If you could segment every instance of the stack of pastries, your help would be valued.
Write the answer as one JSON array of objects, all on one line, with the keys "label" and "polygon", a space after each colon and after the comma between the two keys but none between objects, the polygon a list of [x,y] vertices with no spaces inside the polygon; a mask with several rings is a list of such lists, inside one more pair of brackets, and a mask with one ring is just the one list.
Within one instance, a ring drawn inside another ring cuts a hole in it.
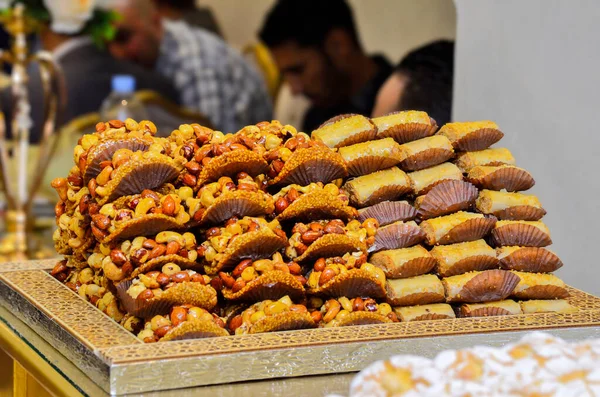
[{"label": "stack of pastries", "polygon": [[146,342],[299,329],[463,317],[575,310],[565,299],[569,295],[563,282],[550,273],[563,265],[556,255],[544,247],[551,243],[548,230],[540,220],[545,213],[536,196],[520,193],[535,183],[526,170],[516,167],[508,149],[487,149],[504,135],[493,122],[451,123],[439,128],[425,112],[405,111],[374,119],[352,114],[334,117],[309,135],[275,121],[248,126],[230,135],[196,125],[182,125],[165,138],[158,138],[153,122],[128,120],[99,123],[94,133],[83,135],[74,151],[74,165],[66,178],[56,178],[52,184],[57,191],[55,248],[66,257],[53,268],[52,275]]}]

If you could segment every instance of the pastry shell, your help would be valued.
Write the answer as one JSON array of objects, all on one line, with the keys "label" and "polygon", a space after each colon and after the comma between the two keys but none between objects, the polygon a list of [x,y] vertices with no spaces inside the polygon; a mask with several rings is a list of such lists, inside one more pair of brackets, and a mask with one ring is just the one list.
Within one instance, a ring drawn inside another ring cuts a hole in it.
[{"label": "pastry shell", "polygon": [[552,244],[552,240],[546,226],[541,222],[511,221],[499,221],[496,225],[492,232],[491,238],[496,246],[516,246],[539,247],[544,247]]},{"label": "pastry shell", "polygon": [[178,340],[195,339],[208,338],[213,337],[230,336],[227,330],[219,326],[212,321],[200,320],[188,320],[170,330],[164,337],[159,340],[159,342],[174,341]]},{"label": "pastry shell", "polygon": [[314,321],[309,313],[304,313],[288,311],[286,312],[268,316],[258,321],[250,326],[247,333],[251,334],[291,330],[314,328],[318,325]]},{"label": "pastry shell", "polygon": [[559,278],[551,274],[541,273],[529,273],[514,271],[511,272],[520,278],[520,281],[514,290],[512,295],[519,299],[561,299],[569,297],[569,293],[564,282]]},{"label": "pastry shell", "polygon": [[287,295],[293,300],[301,300],[305,298],[304,287],[292,274],[276,270],[263,274],[247,283],[242,289],[234,293],[229,289],[222,290],[223,297],[229,301],[237,301],[254,302],[266,300],[277,300]]},{"label": "pastry shell", "polygon": [[404,144],[400,146],[401,156],[399,167],[406,171],[416,171],[437,165],[447,161],[454,156],[454,151],[450,142],[446,137],[434,135],[426,138]]},{"label": "pastry shell", "polygon": [[337,179],[346,177],[348,174],[345,163],[341,156],[337,153],[323,145],[317,145],[310,148],[297,149],[285,163],[283,168],[277,177],[269,182],[270,185],[284,185],[295,184],[305,186],[315,182],[321,182],[325,184]]},{"label": "pastry shell", "polygon": [[388,250],[393,249],[406,248],[417,244],[424,240],[425,234],[417,224],[413,221],[405,222],[399,221],[383,227],[379,228],[375,236],[375,243],[370,247],[369,251],[374,252],[382,250]]},{"label": "pastry shell", "polygon": [[446,319],[452,319],[456,317],[454,311],[450,305],[445,303],[438,303],[434,304],[401,307],[395,307],[394,310],[399,320],[403,322],[416,321],[437,320]]},{"label": "pastry shell", "polygon": [[444,302],[445,298],[444,286],[437,276],[430,274],[403,279],[387,280],[386,284],[387,298],[387,302],[393,306],[409,306],[420,305]]},{"label": "pastry shell", "polygon": [[503,301],[489,302],[485,303],[465,304],[461,305],[458,310],[460,314],[460,317],[485,317],[494,316],[513,315],[522,314],[521,306],[513,300],[501,300]]},{"label": "pastry shell", "polygon": [[392,168],[356,178],[346,182],[343,188],[347,193],[351,204],[358,207],[364,207],[373,205],[384,201],[397,199],[411,191],[410,181],[407,175],[402,171],[396,167]]},{"label": "pastry shell", "polygon": [[349,252],[354,252],[358,251],[367,252],[366,244],[357,239],[344,234],[326,234],[313,242],[303,254],[294,259],[295,262],[299,263],[317,260],[319,258],[325,258],[341,256]]},{"label": "pastry shell", "polygon": [[548,249],[539,247],[513,247],[517,249],[503,256],[503,251],[512,247],[497,248],[497,251],[501,267],[507,270],[514,270],[526,272],[541,273],[547,273],[556,271],[563,266],[563,263],[557,255]]},{"label": "pastry shell", "polygon": [[185,304],[190,304],[210,311],[217,303],[217,296],[216,292],[211,286],[202,284],[198,282],[184,282],[176,284],[166,290],[158,297],[145,301],[141,301],[130,296],[127,292],[132,283],[132,280],[126,280],[116,284],[117,294],[122,305],[126,312],[135,316],[143,318],[150,318],[156,315],[168,313],[173,306]]},{"label": "pastry shell", "polygon": [[298,222],[303,221],[311,221],[323,219],[340,219],[347,221],[355,217],[355,210],[338,197],[327,192],[320,190],[306,193],[302,195],[288,206],[277,218],[281,222],[293,220]]},{"label": "pastry shell", "polygon": [[261,155],[250,150],[234,150],[215,157],[203,167],[198,177],[197,184],[198,188],[206,182],[215,181],[224,176],[233,177],[239,173],[244,172],[253,177],[264,173],[268,170],[268,165]]},{"label": "pastry shell", "polygon": [[418,245],[413,247],[381,251],[374,254],[369,258],[369,263],[382,269],[387,278],[395,279],[398,278],[406,278],[413,277],[425,274],[431,271],[437,263],[436,259],[422,246]]},{"label": "pastry shell", "polygon": [[409,221],[415,219],[418,211],[406,201],[385,201],[359,210],[357,219],[362,222],[369,218],[375,218],[379,223],[381,227],[398,221]]},{"label": "pastry shell", "polygon": [[111,160],[115,152],[120,149],[128,149],[133,152],[140,151],[146,151],[152,144],[154,140],[150,137],[124,137],[120,139],[109,138],[100,141],[92,148],[88,151],[86,168],[82,172],[84,179],[84,183],[87,184],[91,179],[96,177],[102,170],[100,165],[102,162]]},{"label": "pastry shell", "polygon": [[521,308],[524,314],[535,313],[546,313],[550,312],[561,313],[572,313],[580,310],[576,307],[571,305],[567,300],[561,299],[555,299],[551,300],[534,300],[524,301],[520,302]]},{"label": "pastry shell", "polygon": [[467,178],[468,181],[480,188],[499,191],[504,190],[511,192],[528,190],[535,185],[535,181],[529,172],[524,169],[510,165],[501,165],[499,166],[477,166],[470,169]]},{"label": "pastry shell", "polygon": [[308,289],[306,294],[323,297],[343,297],[352,298],[368,296],[374,298],[381,298],[385,297],[386,293],[385,289],[379,279],[369,272],[362,269],[351,269],[346,272],[339,274],[323,285],[315,289]]},{"label": "pastry shell", "polygon": [[502,139],[504,135],[498,128],[496,124],[490,121],[479,121],[475,122],[461,122],[449,123],[441,127],[437,134],[447,136],[452,142],[455,149],[462,151],[476,151],[485,149]]},{"label": "pastry shell", "polygon": [[377,134],[377,128],[373,122],[368,118],[364,116],[356,114],[342,114],[334,117],[324,122],[317,130],[313,131],[311,135],[314,140],[320,141],[330,148],[338,148],[363,142],[373,140]]},{"label": "pastry shell", "polygon": [[437,129],[437,123],[424,112],[420,111],[398,111],[390,114],[372,119],[378,130],[377,134],[377,138],[391,137],[397,142],[401,144],[420,139],[433,135]]},{"label": "pastry shell", "polygon": [[478,272],[472,272],[461,275],[441,279],[446,292],[446,298],[447,302],[458,302],[473,303],[495,301],[506,299],[513,291],[519,282],[520,278],[512,272],[497,269]]},{"label": "pastry shell", "polygon": [[[473,217],[473,216],[463,219],[460,218],[464,212],[458,212],[444,217],[430,219],[422,222],[420,226],[426,235],[426,240],[428,245],[449,244],[478,240],[487,235],[493,228],[496,223],[496,218],[492,216],[488,217],[484,216]],[[438,236],[437,229],[441,227],[433,222],[450,222],[457,223],[441,236]]]},{"label": "pastry shell", "polygon": [[254,192],[238,190],[229,191],[216,198],[215,200],[206,210],[200,221],[201,225],[215,225],[226,221],[235,216],[241,218],[245,216],[255,217],[273,213],[274,209],[274,202],[271,196],[261,191]]},{"label": "pastry shell", "polygon": [[339,152],[346,163],[348,170],[350,176],[359,176],[369,174],[381,170],[389,168],[396,165],[400,162],[400,147],[392,138],[386,138],[381,140],[370,141],[340,148]]},{"label": "pastry shell", "polygon": [[336,327],[351,326],[391,323],[392,321],[387,317],[375,312],[361,311],[349,312],[345,317],[340,320],[336,320]]},{"label": "pastry shell", "polygon": [[427,194],[420,196],[415,200],[415,204],[419,218],[426,219],[437,217],[455,212],[469,209],[476,200],[478,192],[477,188],[469,182],[456,180],[445,180],[430,189]]}]

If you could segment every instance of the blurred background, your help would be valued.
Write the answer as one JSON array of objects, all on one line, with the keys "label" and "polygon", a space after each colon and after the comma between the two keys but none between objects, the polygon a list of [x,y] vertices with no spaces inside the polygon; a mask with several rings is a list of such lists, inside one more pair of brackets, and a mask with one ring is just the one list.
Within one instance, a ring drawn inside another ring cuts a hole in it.
[{"label": "blurred background", "polygon": [[[537,182],[531,193],[538,194],[548,214],[544,219],[553,233],[554,249],[566,264],[559,274],[567,283],[597,294],[595,241],[600,187],[596,173],[600,162],[597,136],[590,131],[599,102],[600,58],[596,44],[600,31],[593,18],[600,13],[600,3],[593,0],[562,1],[558,0],[501,1],[429,0],[318,1],[314,0],[205,0],[197,1],[123,0],[96,2],[33,0],[22,2],[46,12],[35,13],[40,29],[28,35],[30,51],[46,50],[64,75],[54,83],[59,108],[64,107],[56,122],[57,142],[43,182],[39,184],[34,218],[40,230],[52,229],[55,194],[48,185],[51,178],[67,174],[72,162],[72,150],[80,136],[102,119],[151,118],[164,136],[181,123],[198,122],[229,133],[246,125],[273,118],[308,132],[335,114],[352,112],[375,116],[402,109],[426,110],[441,125],[449,121],[494,120],[506,134],[502,144],[514,153],[518,165],[531,171]],[[31,114],[32,157],[43,136],[43,77],[37,67],[30,67],[28,90]],[[20,108],[10,101],[11,65],[4,64],[0,83],[3,88],[2,109],[8,117]],[[10,51],[10,38],[4,31],[0,37],[3,49]],[[6,140],[17,139],[9,124]],[[0,251],[10,253],[10,241]]]}]

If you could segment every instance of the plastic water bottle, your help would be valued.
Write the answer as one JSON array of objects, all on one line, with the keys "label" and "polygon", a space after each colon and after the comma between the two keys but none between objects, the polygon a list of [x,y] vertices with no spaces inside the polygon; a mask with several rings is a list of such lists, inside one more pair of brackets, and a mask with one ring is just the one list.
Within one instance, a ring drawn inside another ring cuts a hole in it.
[{"label": "plastic water bottle", "polygon": [[140,121],[148,118],[147,112],[142,103],[137,100],[133,95],[135,91],[135,78],[130,75],[114,75],[112,78],[112,92],[103,102],[100,111],[101,121],[116,120],[124,121],[129,117],[139,122]]}]

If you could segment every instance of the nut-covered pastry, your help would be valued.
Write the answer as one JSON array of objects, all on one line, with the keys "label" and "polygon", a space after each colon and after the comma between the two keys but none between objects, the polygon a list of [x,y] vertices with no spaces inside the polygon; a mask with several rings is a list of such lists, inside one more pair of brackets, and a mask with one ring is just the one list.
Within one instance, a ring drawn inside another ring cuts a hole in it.
[{"label": "nut-covered pastry", "polygon": [[514,315],[521,314],[522,312],[520,305],[513,300],[503,300],[494,302],[478,303],[462,304],[459,308],[460,317],[486,317],[491,316]]},{"label": "nut-covered pastry", "polygon": [[213,308],[217,303],[216,291],[209,285],[210,281],[209,277],[192,270],[183,270],[177,265],[173,263],[167,263],[159,270],[154,270],[147,273],[140,274],[134,279],[121,282],[116,286],[120,301],[127,312],[138,317],[148,318],[158,314],[165,314],[175,305],[189,304],[209,310]]},{"label": "nut-covered pastry", "polygon": [[461,274],[473,271],[481,271],[500,267],[495,250],[486,244],[484,240],[480,239],[475,241],[447,245],[435,246],[430,252],[432,256],[437,261],[436,272],[442,277],[447,277]]},{"label": "nut-covered pastry", "polygon": [[399,167],[406,171],[414,171],[434,166],[442,163],[448,160],[454,156],[454,150],[450,141],[445,136],[436,135],[406,143],[400,146],[400,162]]},{"label": "nut-covered pastry", "polygon": [[393,322],[399,322],[390,305],[386,303],[377,303],[374,299],[365,297],[358,297],[350,299],[347,297],[339,297],[341,298],[327,300],[322,306],[311,312],[314,320],[319,323],[319,326],[327,328],[332,327],[358,325],[377,324]]},{"label": "nut-covered pastry", "polygon": [[438,277],[434,275],[429,274],[410,278],[398,279],[387,279],[387,302],[393,306],[410,306],[444,302],[445,296],[444,286]]},{"label": "nut-covered pastry", "polygon": [[503,269],[538,273],[549,273],[557,270],[564,265],[559,257],[554,253],[546,248],[536,247],[505,246],[497,248],[497,256]]},{"label": "nut-covered pastry", "polygon": [[371,264],[366,262],[366,254],[359,252],[354,252],[331,258],[320,258],[314,263],[314,267],[308,276],[307,293],[311,295],[336,297],[341,296],[352,298],[360,296],[370,296],[374,298],[381,298],[385,296],[385,282],[386,278],[384,272]]},{"label": "nut-covered pastry", "polygon": [[476,201],[476,207],[479,212],[486,214],[492,214],[501,220],[517,220],[536,221],[542,218],[546,213],[537,197],[533,195],[527,195],[519,193],[514,193],[490,190],[481,190]]},{"label": "nut-covered pastry", "polygon": [[286,256],[298,262],[307,261],[312,259],[315,260],[320,257],[326,257],[339,256],[348,252],[365,251],[367,247],[373,244],[378,225],[374,219],[367,219],[362,223],[356,220],[352,220],[346,224],[342,221],[338,219],[330,220],[314,221],[308,224],[298,223],[292,228],[292,235],[289,240],[289,243],[285,250]]},{"label": "nut-covered pastry", "polygon": [[388,200],[394,200],[402,196],[411,190],[410,180],[407,175],[397,167],[393,167],[386,170],[380,171],[350,180],[342,187],[348,194],[351,204],[360,207],[370,206]]},{"label": "nut-covered pastry", "polygon": [[387,277],[392,279],[399,278],[407,278],[422,275],[431,271],[436,264],[436,260],[422,245],[417,245],[409,248],[405,248],[388,250],[378,252],[372,255],[369,260],[372,264],[382,269]]},{"label": "nut-covered pastry", "polygon": [[255,304],[246,309],[240,314],[232,318],[229,322],[228,327],[232,333],[236,335],[291,330],[309,328],[313,328],[317,325],[304,305],[293,303],[289,296],[285,296],[276,301],[268,300],[262,301]]},{"label": "nut-covered pastry", "polygon": [[462,180],[446,180],[437,184],[430,189],[428,193],[416,198],[414,204],[417,209],[417,212],[420,219],[428,219],[444,215],[463,210],[468,210],[474,203],[477,197],[478,191],[476,187],[470,183]]},{"label": "nut-covered pastry", "polygon": [[277,147],[266,153],[265,158],[269,163],[269,169],[267,175],[270,179],[268,184],[281,186],[291,184],[305,186],[317,182],[327,183],[347,176],[347,170],[345,162],[339,154],[318,141],[311,140],[309,136],[303,133],[299,133],[288,139],[283,146]]},{"label": "nut-covered pastry", "polygon": [[150,320],[146,321],[143,330],[138,333],[138,338],[147,343],[175,340],[204,338],[209,337],[228,336],[229,334],[225,328],[225,322],[215,314],[212,314],[202,308],[191,305],[174,306],[169,315],[156,315]]},{"label": "nut-covered pastry", "polygon": [[307,280],[303,275],[302,267],[294,262],[284,262],[281,253],[276,252],[271,259],[243,259],[230,273],[220,272],[217,279],[213,279],[212,285],[221,289],[224,297],[231,301],[249,301],[253,302],[271,299],[278,299],[287,295],[294,299],[302,299],[304,295],[304,286]]},{"label": "nut-covered pastry", "polygon": [[370,173],[389,168],[396,165],[400,162],[400,145],[391,138],[385,138],[385,139],[370,141],[340,148],[339,153],[347,164],[349,175],[354,176],[366,175]]},{"label": "nut-covered pastry", "polygon": [[438,303],[434,304],[400,307],[395,307],[393,308],[399,320],[403,322],[432,320],[449,319],[455,318],[455,315],[454,311],[450,305],[445,303]]},{"label": "nut-covered pastry", "polygon": [[314,140],[320,141],[330,148],[337,148],[367,141],[374,139],[377,133],[377,128],[373,122],[368,118],[364,116],[356,114],[346,114],[331,118],[321,125],[317,130],[313,131],[311,135]]},{"label": "nut-covered pastry", "polygon": [[487,270],[481,272],[475,271],[442,279],[446,294],[446,298],[447,302],[460,302],[471,303],[495,301],[506,299],[513,291],[519,282],[519,276],[512,272],[501,270]]},{"label": "nut-covered pastry", "polygon": [[456,213],[423,221],[420,225],[421,229],[426,233],[426,240],[429,245],[448,244],[477,240],[483,238],[494,226],[496,219],[492,217],[487,217],[481,214],[470,213],[461,211]]},{"label": "nut-covered pastry", "polygon": [[212,275],[235,266],[243,259],[256,259],[268,257],[284,247],[287,239],[285,234],[277,220],[269,222],[262,218],[245,217],[241,219],[233,218],[226,222],[224,227],[212,227],[205,232],[206,239],[200,247],[205,260],[204,265],[206,273]]},{"label": "nut-covered pastry", "polygon": [[511,165],[501,165],[497,166],[477,166],[470,168],[466,179],[480,188],[500,191],[505,190],[510,192],[517,191],[522,191],[530,189],[535,183],[534,179],[529,172],[524,169]]},{"label": "nut-covered pastry", "polygon": [[332,183],[324,185],[319,182],[305,186],[293,185],[288,185],[273,196],[275,203],[275,212],[278,220],[283,221],[289,220],[308,221],[322,219],[342,219],[346,221],[355,216],[355,210],[348,206],[348,198],[345,193]]},{"label": "nut-covered pastry", "polygon": [[409,173],[408,176],[410,179],[412,188],[415,195],[420,195],[425,194],[438,183],[447,180],[463,180],[463,175],[460,169],[451,163],[442,163],[442,164],[422,170]]},{"label": "nut-covered pastry", "polygon": [[559,278],[551,274],[539,273],[532,273],[513,271],[511,271],[521,279],[511,295],[519,299],[560,299],[568,297],[569,293],[564,282]]},{"label": "nut-covered pastry", "polygon": [[521,301],[520,303],[522,311],[526,314],[533,313],[545,313],[549,312],[564,313],[569,313],[576,312],[578,309],[570,304],[567,300],[561,299],[555,299],[551,300],[535,300]]},{"label": "nut-covered pastry", "polygon": [[423,138],[434,134],[438,127],[435,121],[428,116],[426,112],[409,110],[411,111],[404,111],[394,112],[384,116],[373,118],[372,121],[377,127],[377,138],[391,137],[396,141],[401,144]]},{"label": "nut-covered pastry", "polygon": [[485,149],[499,141],[504,135],[499,129],[496,123],[489,121],[474,121],[472,122],[458,122],[448,123],[441,127],[437,134],[446,137],[451,141],[453,146],[458,150],[465,151],[476,151]]},{"label": "nut-covered pastry", "polygon": [[464,172],[469,172],[474,166],[496,166],[504,164],[511,165],[515,165],[515,160],[510,151],[505,148],[494,148],[477,151],[466,152],[458,156],[455,164]]},{"label": "nut-covered pastry", "polygon": [[363,208],[358,210],[358,215],[357,219],[361,221],[361,222],[369,218],[375,218],[379,223],[381,227],[398,221],[408,221],[412,220],[416,217],[417,213],[416,209],[406,201],[385,201],[369,207]]},{"label": "nut-covered pastry", "polygon": [[552,244],[550,233],[546,225],[540,221],[515,221],[505,220],[503,221],[498,221],[492,231],[492,240],[496,246],[516,246],[539,247],[544,247]]}]

